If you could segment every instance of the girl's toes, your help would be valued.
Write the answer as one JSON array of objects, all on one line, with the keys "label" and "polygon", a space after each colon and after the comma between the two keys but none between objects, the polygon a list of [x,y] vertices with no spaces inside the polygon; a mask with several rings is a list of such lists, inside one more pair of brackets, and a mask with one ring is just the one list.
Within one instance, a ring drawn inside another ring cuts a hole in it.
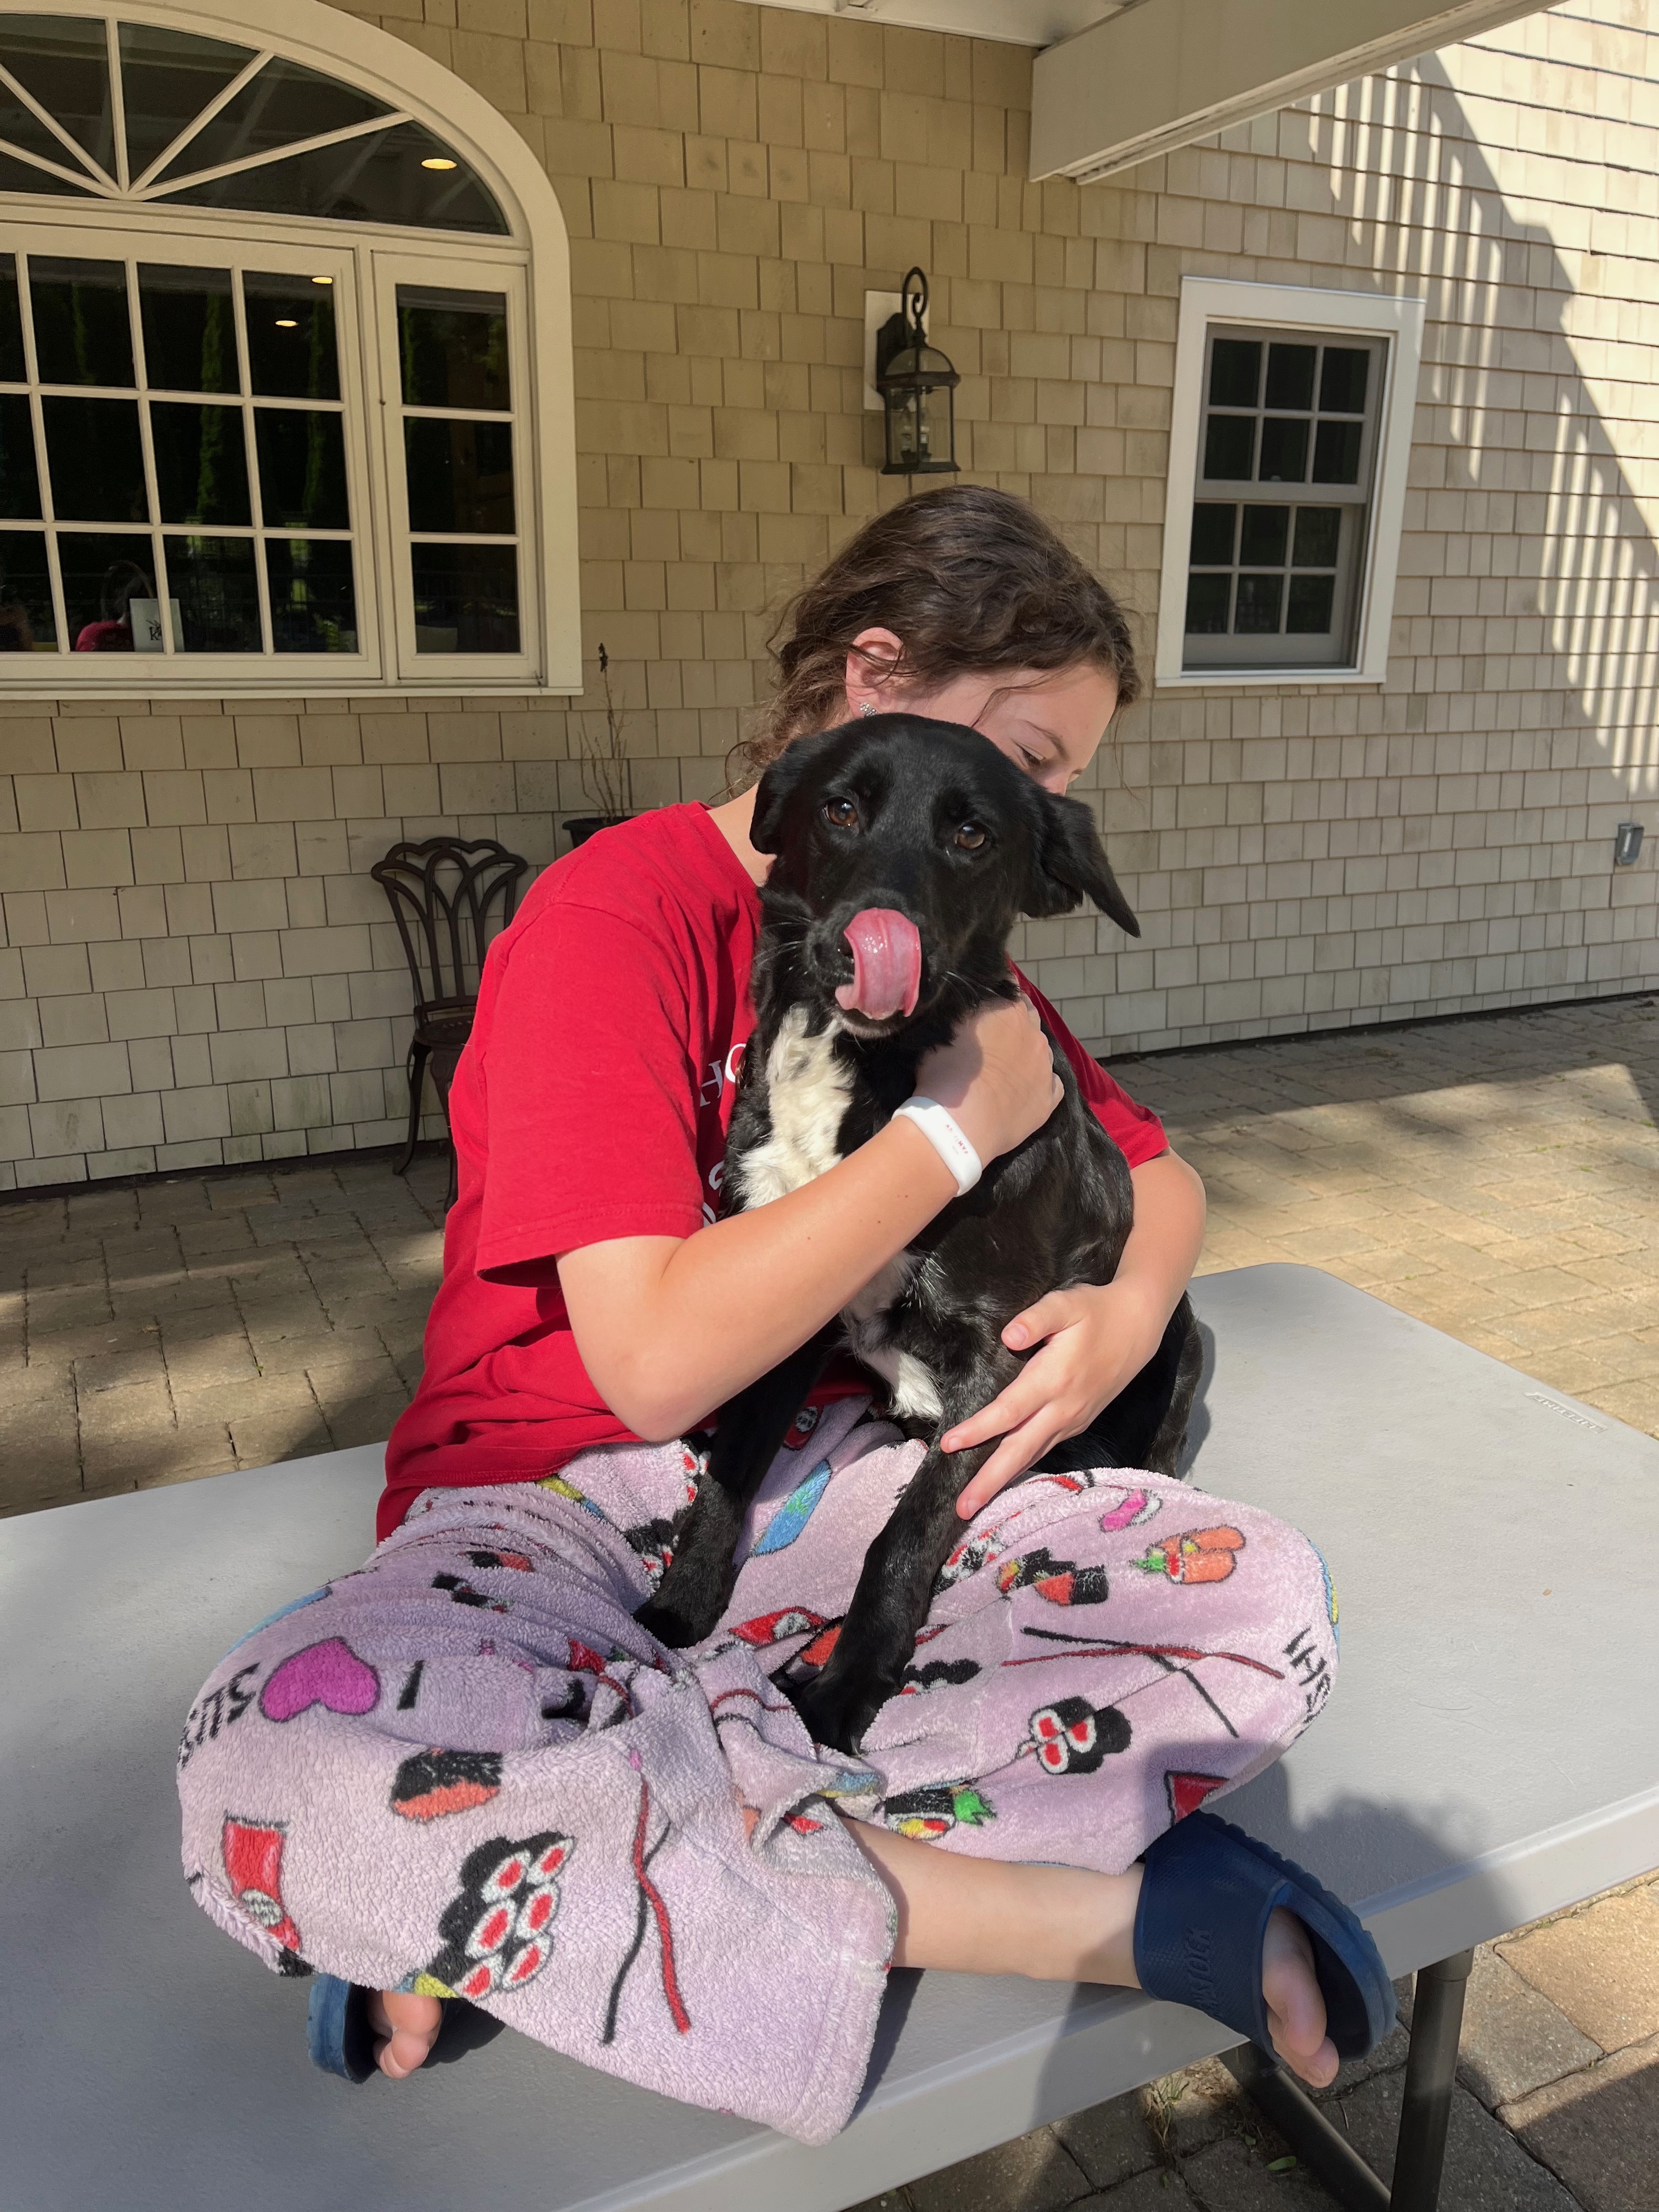
[{"label": "girl's toes", "polygon": [[1314,2086],[1324,2087],[1334,2077],[1339,2064],[1334,2047],[1326,2033],[1326,2009],[1315,1972],[1311,1944],[1300,1922],[1281,1908],[1271,1915],[1263,1949],[1262,1984],[1275,2051],[1293,2070]]},{"label": "girl's toes", "polygon": [[441,2006],[436,1997],[399,1991],[376,1991],[370,1994],[368,2008],[370,2022],[377,2039],[376,2061],[381,2071],[392,2080],[400,2080],[421,2068],[436,2039],[442,2019]]}]

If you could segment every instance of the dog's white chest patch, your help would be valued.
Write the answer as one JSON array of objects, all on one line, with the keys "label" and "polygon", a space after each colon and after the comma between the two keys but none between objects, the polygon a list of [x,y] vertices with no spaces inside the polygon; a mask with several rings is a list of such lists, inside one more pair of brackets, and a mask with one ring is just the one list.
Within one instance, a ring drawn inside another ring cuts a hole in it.
[{"label": "dog's white chest patch", "polygon": [[[851,1092],[852,1073],[834,1050],[840,1024],[833,1023],[815,1036],[806,1034],[806,1010],[793,1007],[785,1017],[767,1059],[767,1080],[771,1131],[767,1141],[744,1156],[744,1206],[751,1210],[800,1188],[838,1164],[840,1129]],[[932,1374],[920,1360],[888,1342],[888,1314],[907,1288],[921,1261],[907,1252],[898,1255],[842,1310],[847,1343],[856,1357],[889,1382],[895,1413],[905,1416],[936,1419],[943,1408]]]},{"label": "dog's white chest patch", "polygon": [[772,1130],[766,1142],[744,1156],[743,1170],[746,1206],[752,1208],[777,1199],[818,1177],[840,1161],[839,1133],[851,1090],[851,1073],[834,1050],[840,1024],[832,1022],[817,1036],[807,1036],[805,1008],[789,1009],[774,1041],[767,1064],[768,1103]]}]

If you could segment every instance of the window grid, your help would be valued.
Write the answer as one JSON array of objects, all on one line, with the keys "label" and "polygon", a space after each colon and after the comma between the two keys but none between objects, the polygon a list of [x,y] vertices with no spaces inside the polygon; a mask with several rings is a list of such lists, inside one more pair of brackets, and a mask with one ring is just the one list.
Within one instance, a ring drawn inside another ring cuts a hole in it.
[{"label": "window grid", "polygon": [[[1340,663],[1351,656],[1368,522],[1385,359],[1382,343],[1359,333],[1301,331],[1213,325],[1206,335],[1199,426],[1198,463],[1186,597],[1184,666],[1198,669]],[[1346,437],[1323,435],[1328,424]]]},{"label": "window grid", "polygon": [[[143,246],[92,240],[92,253],[26,246],[20,239],[10,257],[15,274],[27,383],[0,382],[0,392],[15,394],[27,388],[33,434],[39,518],[10,517],[0,525],[0,550],[8,537],[45,534],[58,658],[76,651],[63,570],[63,538],[130,538],[146,551],[145,568],[155,579],[161,631],[159,658],[191,662],[232,653],[240,665],[298,658],[278,645],[270,587],[268,545],[313,541],[354,544],[359,532],[348,526],[265,524],[257,418],[261,411],[332,415],[341,419],[343,447],[349,444],[342,327],[337,308],[345,264],[327,254],[326,286],[337,307],[333,320],[338,399],[257,392],[247,329],[246,277],[319,278],[320,271],[258,268],[253,257],[208,259],[214,249],[203,240],[200,259],[188,263],[146,260]],[[68,383],[42,379],[33,295],[33,263],[119,263],[135,382],[130,385]],[[133,403],[137,415],[148,521],[58,517],[58,488],[47,439],[46,401],[55,398]],[[237,357],[237,389],[217,392],[149,382],[138,272],[198,268],[228,276]],[[157,402],[220,407],[238,415],[251,520],[246,523],[168,520],[162,512],[151,408]],[[250,543],[261,641],[256,647],[187,651],[176,644],[167,543],[168,538],[229,538]],[[363,634],[362,561],[353,559],[357,643],[329,660],[356,659]],[[349,516],[354,471],[347,451],[346,493]]]}]

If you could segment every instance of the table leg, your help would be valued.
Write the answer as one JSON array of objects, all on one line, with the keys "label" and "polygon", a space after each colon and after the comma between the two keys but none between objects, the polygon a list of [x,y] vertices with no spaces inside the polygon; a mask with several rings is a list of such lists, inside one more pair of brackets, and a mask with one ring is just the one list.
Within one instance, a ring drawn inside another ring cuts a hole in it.
[{"label": "table leg", "polygon": [[1435,2212],[1438,2204],[1466,1989],[1473,1965],[1474,1951],[1466,1950],[1418,1972],[1415,1981],[1412,2029],[1390,2204],[1392,2212]]},{"label": "table leg", "polygon": [[1473,1951],[1465,1951],[1419,1971],[1416,1978],[1412,2027],[1392,2191],[1291,2076],[1252,2044],[1222,2054],[1222,2063],[1346,2212],[1437,2212],[1466,1986],[1472,1968]]}]

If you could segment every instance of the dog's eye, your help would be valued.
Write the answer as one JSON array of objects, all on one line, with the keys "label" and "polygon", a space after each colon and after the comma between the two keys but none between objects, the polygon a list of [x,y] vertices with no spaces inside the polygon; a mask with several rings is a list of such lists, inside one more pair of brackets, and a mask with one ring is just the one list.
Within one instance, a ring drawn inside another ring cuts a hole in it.
[{"label": "dog's eye", "polygon": [[852,800],[843,798],[833,798],[826,802],[823,809],[825,818],[836,827],[844,829],[856,829],[859,825],[858,810]]},{"label": "dog's eye", "polygon": [[961,824],[955,834],[954,842],[958,848],[967,851],[976,851],[984,846],[987,841],[987,832],[976,823],[969,822]]}]

